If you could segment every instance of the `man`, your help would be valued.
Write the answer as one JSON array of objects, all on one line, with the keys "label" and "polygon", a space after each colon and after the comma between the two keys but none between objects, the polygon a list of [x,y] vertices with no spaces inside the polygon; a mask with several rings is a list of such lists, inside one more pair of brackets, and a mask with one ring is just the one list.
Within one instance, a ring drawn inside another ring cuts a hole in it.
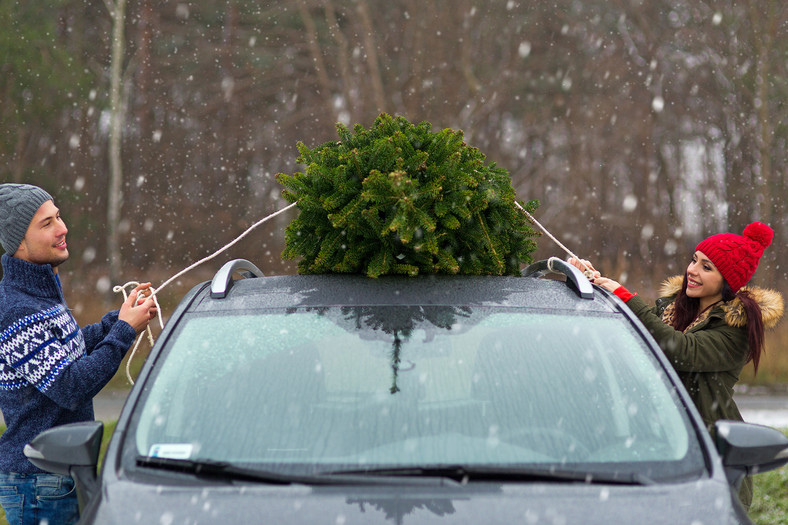
[{"label": "man", "polygon": [[119,367],[122,359],[136,337],[156,314],[148,283],[137,287],[118,310],[106,314],[100,322],[80,329],[66,305],[58,273],[59,266],[68,259],[67,229],[51,196],[39,187],[23,184],[0,184],[0,242],[5,252],[2,256],[3,277],[0,286],[0,406],[7,428],[0,438],[0,502],[11,524],[72,523],[79,517],[73,479],[47,473],[32,465],[23,454],[23,447],[42,431],[58,425],[94,419],[92,399],[112,377]]}]

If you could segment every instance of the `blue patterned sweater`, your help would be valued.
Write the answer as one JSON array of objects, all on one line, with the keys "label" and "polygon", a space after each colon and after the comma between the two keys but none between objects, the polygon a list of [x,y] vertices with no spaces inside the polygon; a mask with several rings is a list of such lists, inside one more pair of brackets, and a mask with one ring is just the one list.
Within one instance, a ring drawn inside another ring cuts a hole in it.
[{"label": "blue patterned sweater", "polygon": [[0,472],[37,473],[42,471],[31,464],[23,454],[23,449],[38,433],[57,425],[92,420],[94,416],[92,399],[111,378],[120,366],[122,358],[136,337],[136,332],[128,323],[118,320],[118,311],[107,313],[99,323],[80,328],[66,305],[59,279],[50,265],[38,265],[2,254],[3,277],[0,286],[0,406],[7,428],[0,438]]}]

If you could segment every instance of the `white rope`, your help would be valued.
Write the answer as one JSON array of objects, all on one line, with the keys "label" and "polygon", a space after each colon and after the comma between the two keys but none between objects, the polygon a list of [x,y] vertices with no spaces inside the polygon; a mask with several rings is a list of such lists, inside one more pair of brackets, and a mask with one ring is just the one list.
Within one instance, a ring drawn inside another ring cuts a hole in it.
[{"label": "white rope", "polygon": [[537,226],[552,240],[570,256],[580,262],[580,263],[585,269],[584,274],[589,280],[593,280],[593,270],[581,259],[565,246],[554,236],[537,220],[515,200],[515,205],[527,216],[529,220]]},{"label": "white rope", "polygon": [[[246,236],[254,229],[271,219],[283,213],[296,205],[297,201],[263,218],[252,225],[232,241],[210,255],[198,261],[177,273],[168,279],[157,288],[151,288],[151,295],[157,308],[159,321],[161,328],[164,327],[161,310],[156,297],[159,292],[179,277],[190,271],[200,265],[214,258],[234,245]],[[132,386],[134,383],[130,373],[130,364],[144,334],[140,334],[135,343],[126,365],[126,376]],[[124,301],[127,297],[125,289],[128,286],[137,286],[139,283],[132,281],[120,286],[116,286],[112,289],[116,292],[123,291]],[[147,331],[150,344],[153,346],[154,342],[149,325]]]},{"label": "white rope", "polygon": [[170,278],[153,291],[153,295],[157,294],[165,287],[179,277],[198,266],[214,258],[224,251],[230,248],[242,239],[254,229],[274,217],[288,210],[297,204],[297,201],[271,214],[255,223],[232,241],[212,254],[200,260],[179,272]]},{"label": "white rope", "polygon": [[[130,367],[131,361],[137,350],[144,334],[140,333],[136,340],[131,353],[126,363],[126,369],[125,367],[126,376],[131,385],[135,384],[131,376]],[[116,293],[122,292],[125,303],[128,297],[126,288],[139,286],[140,283],[136,281],[130,281],[121,286],[115,286],[112,290]],[[161,311],[156,297],[151,294],[157,309],[160,326],[163,328],[163,323]],[[152,348],[154,340],[150,326],[148,325],[145,331],[148,337],[149,342]]]},{"label": "white rope", "polygon": [[[252,225],[232,241],[210,255],[194,263],[172,276],[158,287],[151,289],[152,293],[149,297],[153,298],[157,308],[160,326],[163,328],[162,314],[156,296],[160,291],[179,277],[200,265],[216,257],[240,241],[254,229],[271,219],[283,213],[296,205],[297,201],[265,217]],[[579,261],[585,269],[584,275],[591,280],[594,272],[586,263],[565,246],[515,200],[515,204],[526,216],[571,257]],[[130,373],[130,363],[144,334],[140,334],[127,361],[126,368],[127,379],[133,386],[134,382]],[[115,293],[122,291],[125,299],[127,298],[126,287],[131,286],[136,286],[140,283],[131,281],[121,286],[114,286]],[[153,347],[154,341],[149,325],[146,330],[150,343]]]}]

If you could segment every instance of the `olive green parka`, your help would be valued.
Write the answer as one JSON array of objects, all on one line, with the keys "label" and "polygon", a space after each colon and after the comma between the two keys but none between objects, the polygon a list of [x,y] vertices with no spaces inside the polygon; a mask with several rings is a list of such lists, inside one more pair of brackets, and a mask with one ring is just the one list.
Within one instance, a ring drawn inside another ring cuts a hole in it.
[{"label": "olive green parka", "polygon": [[[683,276],[675,276],[664,282],[660,290],[660,298],[652,308],[639,296],[632,297],[627,304],[643,323],[658,343],[673,366],[713,436],[714,422],[721,419],[743,420],[733,398],[733,388],[748,360],[747,316],[742,303],[738,298],[713,308],[707,318],[683,333],[662,322],[662,314],[667,305],[671,303],[681,289]],[[781,294],[773,290],[756,287],[744,287],[761,307],[764,329],[773,328],[783,315],[784,306]]]}]

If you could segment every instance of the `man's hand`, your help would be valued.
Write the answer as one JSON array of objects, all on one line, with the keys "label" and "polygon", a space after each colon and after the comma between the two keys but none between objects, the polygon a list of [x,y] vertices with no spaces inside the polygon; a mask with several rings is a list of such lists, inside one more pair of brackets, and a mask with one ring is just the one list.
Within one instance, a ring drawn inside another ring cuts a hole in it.
[{"label": "man's hand", "polygon": [[120,308],[119,319],[128,323],[138,333],[142,332],[147,326],[150,320],[156,316],[157,312],[156,306],[154,300],[150,297],[152,292],[150,283],[144,283],[137,286],[129,295]]}]

